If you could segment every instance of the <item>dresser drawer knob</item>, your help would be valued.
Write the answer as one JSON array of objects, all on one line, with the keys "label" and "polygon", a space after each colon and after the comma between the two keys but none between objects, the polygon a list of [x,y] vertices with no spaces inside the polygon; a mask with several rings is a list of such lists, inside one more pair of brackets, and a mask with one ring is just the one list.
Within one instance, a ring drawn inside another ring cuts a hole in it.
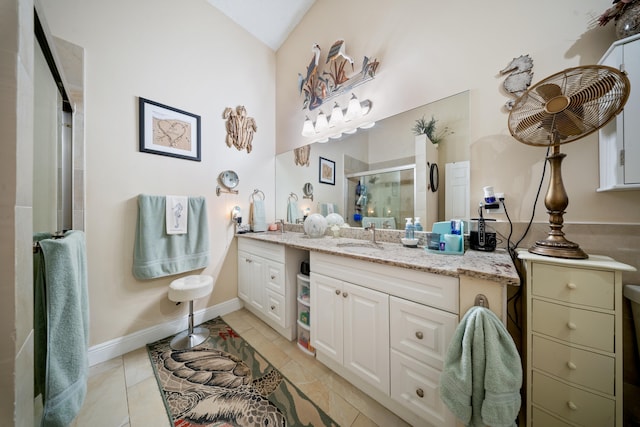
[{"label": "dresser drawer knob", "polygon": [[276,306],[275,308],[275,305],[271,305],[270,309],[271,307],[271,310],[275,310]]},{"label": "dresser drawer knob", "polygon": [[424,396],[424,391],[420,388],[419,387],[416,391],[416,394],[421,398],[425,397]]},{"label": "dresser drawer knob", "polygon": [[424,339],[423,338],[423,333],[419,331],[418,330],[415,334],[416,338],[420,340]]},{"label": "dresser drawer knob", "polygon": [[577,367],[573,362],[569,361],[568,363],[567,361],[567,367],[571,370],[576,370],[577,368]]},{"label": "dresser drawer knob", "polygon": [[341,294],[341,290],[337,289],[335,291],[336,295],[340,295]]},{"label": "dresser drawer knob", "polygon": [[567,325],[568,329],[572,330],[576,330],[577,329],[577,325],[576,324],[572,322],[568,322]]},{"label": "dresser drawer knob", "polygon": [[572,410],[576,410],[578,409],[576,405],[572,401],[568,401],[570,402],[567,402],[567,406]]},{"label": "dresser drawer knob", "polygon": [[343,297],[346,298],[348,297],[348,293],[347,292],[343,292]]},{"label": "dresser drawer knob", "polygon": [[276,275],[272,274],[271,277],[272,280],[276,278]]},{"label": "dresser drawer knob", "polygon": [[577,288],[576,284],[572,283],[567,283],[567,288],[571,290],[575,290]]},{"label": "dresser drawer knob", "polygon": [[248,263],[252,263],[252,260],[250,259],[246,259],[244,260]]}]

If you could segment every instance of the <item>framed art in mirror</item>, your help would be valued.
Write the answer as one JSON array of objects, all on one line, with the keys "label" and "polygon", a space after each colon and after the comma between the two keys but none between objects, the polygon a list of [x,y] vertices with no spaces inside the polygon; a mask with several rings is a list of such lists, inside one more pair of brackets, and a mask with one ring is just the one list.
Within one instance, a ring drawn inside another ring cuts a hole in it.
[{"label": "framed art in mirror", "polygon": [[319,159],[319,182],[332,185],[335,185],[335,162],[325,158],[321,157]]},{"label": "framed art in mirror", "polygon": [[201,161],[201,120],[200,116],[165,105],[140,97],[139,102],[139,146],[140,152],[144,152],[197,161]]}]

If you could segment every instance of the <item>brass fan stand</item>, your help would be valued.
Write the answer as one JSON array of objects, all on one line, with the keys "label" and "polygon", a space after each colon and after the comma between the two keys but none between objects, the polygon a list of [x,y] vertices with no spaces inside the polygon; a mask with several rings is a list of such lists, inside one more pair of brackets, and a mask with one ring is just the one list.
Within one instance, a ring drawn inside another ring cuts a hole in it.
[{"label": "brass fan stand", "polygon": [[[548,256],[575,259],[585,259],[589,256],[580,248],[578,244],[567,240],[562,230],[564,221],[563,216],[568,205],[568,196],[563,183],[561,172],[561,164],[566,155],[560,152],[560,146],[556,143],[552,145],[553,153],[546,158],[550,166],[550,180],[547,192],[544,200],[549,216],[549,224],[550,230],[545,240],[538,240],[529,250],[529,252],[541,255]],[[552,138],[557,139],[557,134]]]},{"label": "brass fan stand", "polygon": [[546,158],[550,166],[550,177],[549,186],[544,200],[549,216],[550,230],[545,240],[539,240],[530,248],[529,252],[546,256],[574,259],[585,259],[589,257],[577,244],[566,239],[562,230],[564,221],[563,216],[568,205],[568,196],[562,179],[561,164],[566,155],[560,152],[560,145],[580,139],[596,131],[605,125],[621,111],[629,96],[630,84],[626,75],[618,69],[600,65],[586,65],[567,69],[548,77],[527,90],[514,104],[509,116],[509,129],[513,137],[526,145],[552,147],[552,153]]}]

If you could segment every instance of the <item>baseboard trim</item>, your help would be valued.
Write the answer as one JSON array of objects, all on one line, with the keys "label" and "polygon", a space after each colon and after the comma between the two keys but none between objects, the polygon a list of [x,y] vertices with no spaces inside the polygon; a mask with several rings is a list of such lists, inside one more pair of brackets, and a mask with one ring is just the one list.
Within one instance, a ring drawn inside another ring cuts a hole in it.
[{"label": "baseboard trim", "polygon": [[[144,346],[147,344],[178,333],[186,329],[188,322],[188,314],[177,319],[161,324],[121,337],[90,347],[88,351],[89,366],[93,366],[124,354]],[[234,299],[194,312],[194,324],[196,325],[212,319],[241,309],[244,305],[240,299],[234,297]]]}]

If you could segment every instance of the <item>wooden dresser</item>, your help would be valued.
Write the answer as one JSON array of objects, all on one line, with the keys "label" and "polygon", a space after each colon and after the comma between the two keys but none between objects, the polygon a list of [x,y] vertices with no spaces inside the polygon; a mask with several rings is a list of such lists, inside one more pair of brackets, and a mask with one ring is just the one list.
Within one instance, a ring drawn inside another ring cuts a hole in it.
[{"label": "wooden dresser", "polygon": [[604,256],[591,255],[585,260],[572,260],[535,255],[525,250],[518,250],[518,257],[523,261],[526,273],[526,362],[525,366],[527,427],[576,426],[622,426],[622,272],[636,270],[632,267]]}]

